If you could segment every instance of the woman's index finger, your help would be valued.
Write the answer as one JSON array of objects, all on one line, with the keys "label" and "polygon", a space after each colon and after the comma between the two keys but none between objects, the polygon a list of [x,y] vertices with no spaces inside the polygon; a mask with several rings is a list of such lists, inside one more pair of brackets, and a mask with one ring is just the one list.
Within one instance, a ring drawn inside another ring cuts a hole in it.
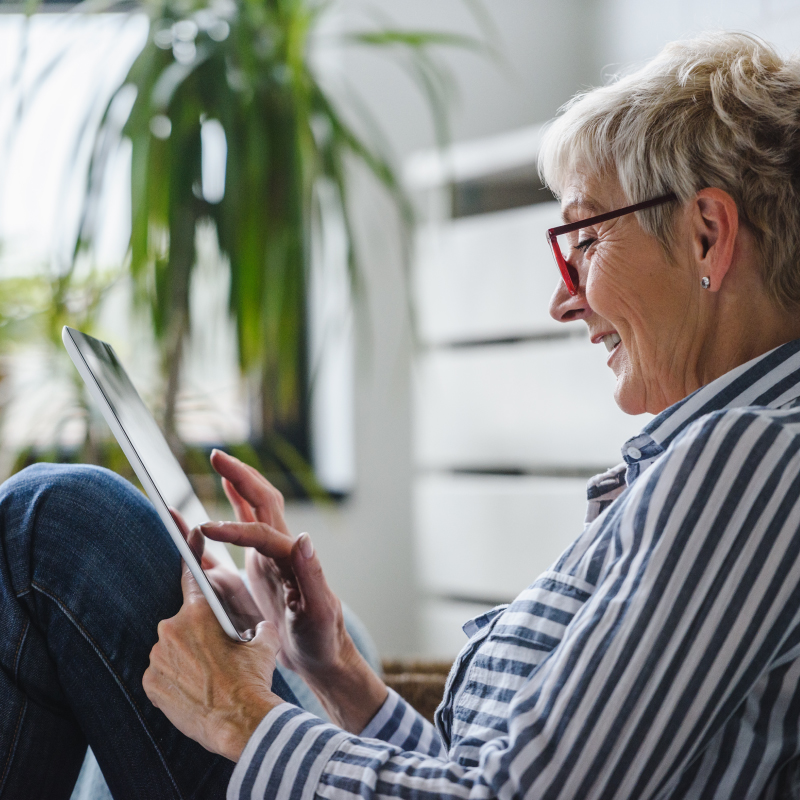
[{"label": "woman's index finger", "polygon": [[251,506],[236,490],[232,483],[226,478],[222,478],[223,491],[234,509],[240,522],[253,522],[257,521],[255,515]]},{"label": "woman's index finger", "polygon": [[274,561],[282,573],[286,573],[285,577],[291,575],[291,568],[289,561],[293,545],[293,540],[285,534],[267,524],[258,522],[249,523],[217,522],[202,524],[201,529],[208,538],[245,547],[252,547],[262,555]]},{"label": "woman's index finger", "polygon": [[228,480],[236,491],[254,510],[257,520],[281,529],[288,534],[283,520],[281,496],[275,488],[256,470],[237,459],[216,450],[212,453],[211,462],[213,467],[222,477]]}]

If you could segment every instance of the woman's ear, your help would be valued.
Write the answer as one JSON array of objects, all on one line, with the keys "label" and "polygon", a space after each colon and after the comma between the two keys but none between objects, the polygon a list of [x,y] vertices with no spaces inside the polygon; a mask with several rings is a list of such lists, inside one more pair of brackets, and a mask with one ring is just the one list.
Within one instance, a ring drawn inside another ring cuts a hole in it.
[{"label": "woman's ear", "polygon": [[692,250],[696,263],[698,287],[703,278],[708,278],[710,283],[708,290],[714,292],[719,290],[734,260],[735,248],[739,227],[739,217],[736,203],[728,193],[719,188],[707,188],[699,191],[695,197],[690,220],[690,228],[692,239]]}]

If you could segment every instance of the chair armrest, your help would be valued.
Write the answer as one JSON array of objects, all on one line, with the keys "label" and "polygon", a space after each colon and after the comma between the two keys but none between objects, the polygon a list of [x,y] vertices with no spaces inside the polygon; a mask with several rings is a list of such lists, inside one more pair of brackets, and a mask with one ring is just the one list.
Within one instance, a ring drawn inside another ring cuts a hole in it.
[{"label": "chair armrest", "polygon": [[451,666],[450,662],[411,660],[384,660],[383,665],[383,678],[386,684],[395,691],[425,718],[432,722],[434,713],[442,699],[446,680]]}]

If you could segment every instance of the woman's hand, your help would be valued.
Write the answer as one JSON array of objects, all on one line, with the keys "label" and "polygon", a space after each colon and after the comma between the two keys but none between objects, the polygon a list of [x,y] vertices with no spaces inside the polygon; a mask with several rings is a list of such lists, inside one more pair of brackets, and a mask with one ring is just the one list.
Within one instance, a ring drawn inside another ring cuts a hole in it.
[{"label": "woman's hand", "polygon": [[169,511],[179,529],[205,574],[219,596],[223,598],[226,610],[233,615],[238,629],[254,631],[257,625],[264,618],[239,573],[223,567],[205,548],[205,538],[198,528],[190,530],[182,515],[175,509],[170,507]]},{"label": "woman's hand", "polygon": [[185,563],[182,578],[184,603],[177,615],[158,624],[159,640],[150,653],[150,665],[143,675],[143,687],[148,697],[178,729],[210,751],[237,762],[247,742],[265,715],[284,701],[271,692],[272,676],[279,647],[277,631],[270,622],[258,623],[255,637],[247,643],[236,643],[224,633]]},{"label": "woman's hand", "polygon": [[329,588],[313,546],[307,533],[293,540],[284,520],[283,496],[262,475],[237,459],[215,450],[210,461],[223,480],[223,487],[240,522],[211,523],[199,527],[202,533],[212,539],[248,547],[246,565],[253,595],[264,618],[275,625],[281,643],[280,662],[301,675],[318,696],[331,716],[341,727],[359,733],[388,696],[386,687],[361,656],[346,630],[340,601]]}]

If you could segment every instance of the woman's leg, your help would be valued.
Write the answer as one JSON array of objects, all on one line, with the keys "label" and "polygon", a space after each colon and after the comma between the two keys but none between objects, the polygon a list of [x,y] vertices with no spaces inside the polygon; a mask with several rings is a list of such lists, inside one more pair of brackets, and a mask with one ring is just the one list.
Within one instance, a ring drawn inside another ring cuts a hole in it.
[{"label": "woman's leg", "polygon": [[160,620],[175,615],[181,605],[180,558],[152,506],[143,495],[113,473],[94,467],[35,465],[0,486],[0,745],[0,798],[68,798],[89,741],[115,798],[223,798],[233,763],[209,753],[177,731],[146,698],[141,683]]}]

